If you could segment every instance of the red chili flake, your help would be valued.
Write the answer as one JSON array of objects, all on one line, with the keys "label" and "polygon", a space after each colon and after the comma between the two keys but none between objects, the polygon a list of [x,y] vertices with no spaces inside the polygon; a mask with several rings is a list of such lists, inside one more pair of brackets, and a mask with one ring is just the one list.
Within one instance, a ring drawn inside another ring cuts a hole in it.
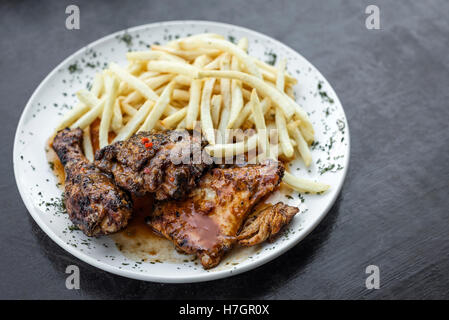
[{"label": "red chili flake", "polygon": [[169,180],[172,182],[175,180],[174,177],[170,177]]},{"label": "red chili flake", "polygon": [[142,137],[141,140],[142,143],[146,143],[149,142],[149,138],[145,137]]},{"label": "red chili flake", "polygon": [[152,142],[148,142],[146,143],[145,144],[145,148],[147,148],[147,149],[152,147],[153,145],[153,143]]}]

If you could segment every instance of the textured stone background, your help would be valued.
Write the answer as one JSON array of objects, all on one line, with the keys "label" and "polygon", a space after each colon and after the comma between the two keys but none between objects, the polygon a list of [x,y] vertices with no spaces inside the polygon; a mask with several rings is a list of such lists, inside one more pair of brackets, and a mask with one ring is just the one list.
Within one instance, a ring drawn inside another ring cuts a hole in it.
[{"label": "textured stone background", "polygon": [[[315,1],[221,1],[0,1],[0,101],[0,197],[2,221],[0,225],[0,298],[120,298],[170,299],[193,298],[267,298],[271,299],[328,298],[346,299],[405,298],[449,298],[449,223],[449,150],[448,143],[449,104],[449,3],[445,1]],[[115,31],[151,22],[178,19],[195,19],[220,21],[248,27],[278,39],[300,52],[324,74],[339,95],[347,114],[352,142],[350,170],[342,193],[326,218],[310,236],[281,257],[255,270],[231,278],[207,283],[179,285],[147,283],[123,278],[95,269],[66,253],[42,232],[27,212],[15,185],[12,166],[12,148],[15,129],[26,102],[41,80],[64,58],[94,40]],[[65,30],[65,7],[73,2],[81,8],[81,31]],[[381,30],[371,32],[365,28],[365,7],[369,4],[379,5],[381,12]],[[65,267],[71,263],[81,267],[81,290],[68,291],[65,287]],[[380,265],[382,289],[371,291],[365,289],[365,267],[371,264]]]}]

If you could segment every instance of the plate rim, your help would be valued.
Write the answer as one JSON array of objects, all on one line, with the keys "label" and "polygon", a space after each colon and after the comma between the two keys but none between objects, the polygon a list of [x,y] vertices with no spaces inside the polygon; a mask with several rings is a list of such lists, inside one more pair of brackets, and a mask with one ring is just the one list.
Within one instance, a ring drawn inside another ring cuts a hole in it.
[{"label": "plate rim", "polygon": [[[345,111],[337,94],[331,84],[313,64],[301,54],[294,49],[274,38],[257,31],[241,26],[215,21],[200,20],[168,20],[166,21],[154,22],[120,30],[106,35],[82,47],[68,56],[52,69],[36,88],[28,100],[21,114],[14,137],[13,154],[13,164],[15,180],[20,195],[23,202],[29,213],[42,230],[57,244],[66,251],[82,261],[92,266],[117,275],[138,280],[163,283],[190,283],[216,280],[233,276],[259,267],[275,259],[289,250],[298,244],[313,231],[328,213],[335,203],[345,182],[351,155],[351,142],[350,131]],[[335,94],[335,98],[341,107],[346,126],[347,134],[347,154],[342,172],[342,178],[336,187],[335,195],[310,226],[303,232],[301,236],[287,244],[284,248],[275,251],[271,254],[235,269],[221,270],[217,272],[186,276],[178,276],[175,274],[168,276],[156,276],[144,273],[139,273],[124,269],[119,269],[104,262],[99,261],[85,253],[80,251],[75,248],[68,245],[49,228],[40,217],[34,206],[25,196],[26,192],[18,181],[18,162],[19,156],[18,152],[19,128],[23,127],[25,119],[25,115],[31,106],[33,100],[38,93],[61,67],[74,56],[82,52],[85,48],[92,47],[100,43],[108,40],[124,32],[133,32],[153,26],[176,25],[181,24],[200,24],[211,25],[242,30],[246,32],[262,38],[266,38],[274,42],[281,47],[285,47],[298,55],[314,67],[318,75],[324,79]]]}]

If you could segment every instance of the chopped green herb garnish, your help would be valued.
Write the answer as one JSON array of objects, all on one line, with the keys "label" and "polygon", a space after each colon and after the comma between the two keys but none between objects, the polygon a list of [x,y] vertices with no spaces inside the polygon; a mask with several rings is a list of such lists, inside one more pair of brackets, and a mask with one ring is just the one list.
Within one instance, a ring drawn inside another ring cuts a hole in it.
[{"label": "chopped green herb garnish", "polygon": [[265,55],[269,56],[269,60],[265,62],[268,64],[273,66],[274,65],[275,65],[277,59],[277,55],[275,53],[271,52],[266,52]]},{"label": "chopped green herb garnish", "polygon": [[120,40],[124,42],[128,47],[131,46],[132,42],[132,36],[127,33],[124,33],[123,35],[118,38]]},{"label": "chopped green herb garnish", "polygon": [[75,73],[76,72],[80,72],[83,70],[79,68],[77,63],[73,63],[75,64],[69,65],[68,69],[71,74]]}]

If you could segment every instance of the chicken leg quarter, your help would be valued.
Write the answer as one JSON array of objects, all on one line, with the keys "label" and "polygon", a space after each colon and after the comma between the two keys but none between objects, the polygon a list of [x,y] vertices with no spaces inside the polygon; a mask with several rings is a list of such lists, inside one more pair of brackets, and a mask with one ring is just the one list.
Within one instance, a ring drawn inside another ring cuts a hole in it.
[{"label": "chicken leg quarter", "polygon": [[72,130],[66,129],[59,131],[53,141],[53,147],[63,165],[66,174],[64,200],[67,211],[72,222],[84,232],[87,236],[96,236],[108,234],[118,231],[126,226],[131,215],[132,211],[132,203],[130,197],[115,184],[111,176],[102,172],[93,164],[88,161],[83,154],[81,146],[83,133],[81,129],[77,128]]}]

